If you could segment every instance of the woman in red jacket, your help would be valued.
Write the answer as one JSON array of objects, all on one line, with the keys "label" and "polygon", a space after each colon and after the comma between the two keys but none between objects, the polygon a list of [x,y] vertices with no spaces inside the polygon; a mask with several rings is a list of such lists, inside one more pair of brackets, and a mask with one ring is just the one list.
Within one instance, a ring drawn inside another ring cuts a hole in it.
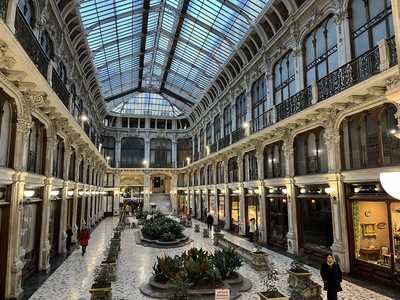
[{"label": "woman in red jacket", "polygon": [[79,240],[82,250],[82,256],[84,255],[86,251],[86,246],[87,248],[90,237],[90,233],[89,230],[85,227],[84,226],[80,232],[79,236]]}]

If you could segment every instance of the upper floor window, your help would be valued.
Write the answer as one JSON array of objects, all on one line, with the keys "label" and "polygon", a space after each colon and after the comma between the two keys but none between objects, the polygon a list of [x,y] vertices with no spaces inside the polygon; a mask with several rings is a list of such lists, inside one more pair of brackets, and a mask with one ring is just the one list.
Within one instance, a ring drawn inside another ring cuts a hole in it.
[{"label": "upper floor window", "polygon": [[323,22],[308,35],[305,41],[305,50],[306,78],[305,82],[306,86],[310,85],[314,80],[317,81],[337,68],[337,48],[336,25],[333,17],[331,16]]},{"label": "upper floor window", "polygon": [[12,167],[12,160],[13,151],[11,151],[14,144],[14,133],[15,111],[12,105],[11,101],[6,94],[4,94],[0,89],[0,166],[7,167]]},{"label": "upper floor window", "polygon": [[232,123],[231,106],[229,105],[227,106],[226,106],[223,113],[224,115],[224,136],[228,136],[232,131]]},{"label": "upper floor window", "polygon": [[64,142],[62,138],[57,135],[56,140],[57,141],[56,146],[54,150],[53,161],[53,176],[59,178],[63,178],[64,160]]},{"label": "upper floor window", "polygon": [[238,177],[238,168],[237,157],[232,157],[228,162],[228,182],[232,183],[233,182],[237,182],[239,178]]},{"label": "upper floor window", "polygon": [[241,128],[243,124],[246,120],[246,110],[247,112],[246,105],[246,97],[245,92],[242,92],[236,99],[235,105],[236,115],[236,128]]},{"label": "upper floor window", "polygon": [[70,159],[68,175],[68,179],[72,181],[75,181],[75,171],[76,165],[75,167],[76,161],[76,156],[75,149],[73,148],[71,148],[71,155]]},{"label": "upper floor window", "polygon": [[327,154],[326,145],[324,136],[325,132],[325,128],[320,127],[304,133],[302,133],[296,136],[294,145],[295,147],[295,171],[296,175],[303,175],[320,173],[324,173],[328,171]]},{"label": "upper floor window", "polygon": [[18,6],[23,14],[25,19],[29,24],[31,27],[32,29],[35,25],[35,8],[32,0],[18,0]]},{"label": "upper floor window", "polygon": [[194,138],[194,144],[193,148],[194,146],[193,152],[196,153],[199,151],[198,142],[199,144],[198,135],[195,135]]},{"label": "upper floor window", "polygon": [[251,94],[252,100],[252,119],[254,120],[258,120],[258,117],[262,115],[267,109],[267,93],[266,82],[263,74],[262,76],[255,81],[252,86]]},{"label": "upper floor window", "polygon": [[221,161],[217,163],[216,168],[216,183],[219,184],[224,183],[224,163],[225,162]]},{"label": "upper floor window", "polygon": [[220,138],[221,140],[221,127],[220,116],[219,114],[215,116],[213,126],[214,124],[214,142],[217,142]]},{"label": "upper floor window", "polygon": [[257,180],[258,178],[258,167],[257,163],[256,150],[254,150],[244,154],[243,161],[243,169],[244,181],[248,181]]},{"label": "upper floor window", "polygon": [[46,54],[50,59],[53,59],[54,55],[54,48],[53,43],[49,35],[47,30],[44,30],[41,35],[40,39],[40,43],[42,47],[42,48]]},{"label": "upper floor window", "polygon": [[108,161],[111,167],[114,167],[115,165],[115,138],[111,136],[101,136],[102,150],[103,148],[104,155],[107,159],[108,157]]},{"label": "upper floor window", "polygon": [[206,145],[211,145],[212,143],[212,129],[211,122],[209,122],[206,126]]},{"label": "upper floor window", "polygon": [[208,165],[207,170],[207,184],[214,184],[213,168],[213,166],[212,165]]},{"label": "upper floor window", "polygon": [[397,129],[397,121],[395,117],[396,109],[393,105],[388,104],[371,110],[362,112],[346,118],[341,124],[342,138],[341,144],[343,156],[342,164],[345,170],[355,169],[372,168],[385,166],[400,165],[400,141],[390,132]]},{"label": "upper floor window", "polygon": [[278,104],[287,99],[291,96],[295,94],[296,90],[295,81],[295,62],[293,54],[290,50],[286,55],[285,55],[275,64],[274,69],[274,103]]},{"label": "upper floor window", "polygon": [[150,144],[150,166],[153,167],[171,167],[172,165],[172,144],[171,140],[167,139],[151,139]]},{"label": "upper floor window", "polygon": [[33,123],[29,135],[28,156],[28,160],[27,171],[39,174],[44,174],[45,163],[46,131],[45,126],[36,119],[32,119]]},{"label": "upper floor window", "polygon": [[200,170],[200,185],[205,185],[205,180],[206,178],[205,173],[205,169],[203,166]]},{"label": "upper floor window", "polygon": [[140,138],[132,137],[128,137],[121,140],[121,155],[120,168],[126,168],[143,167],[144,152],[145,150],[144,139]]},{"label": "upper floor window", "polygon": [[192,153],[192,138],[187,138],[183,139],[178,139],[177,142],[177,159],[178,167],[182,167],[188,164],[188,160],[187,159],[191,157]]},{"label": "upper floor window", "polygon": [[353,49],[353,57],[357,57],[376,46],[380,40],[389,38],[393,36],[394,32],[392,16],[391,0],[351,0],[349,6],[349,11],[351,22],[351,37]]},{"label": "upper floor window", "polygon": [[283,149],[283,142],[279,142],[269,145],[264,148],[264,178],[277,178],[285,176],[285,161]]}]

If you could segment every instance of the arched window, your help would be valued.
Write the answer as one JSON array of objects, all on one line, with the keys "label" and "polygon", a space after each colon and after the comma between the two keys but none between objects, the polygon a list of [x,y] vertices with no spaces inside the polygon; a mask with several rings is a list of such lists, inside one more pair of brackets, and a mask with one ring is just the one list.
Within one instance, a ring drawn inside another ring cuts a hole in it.
[{"label": "arched window", "polygon": [[232,131],[232,123],[231,106],[229,105],[227,106],[226,106],[223,113],[224,117],[224,136],[228,136]]},{"label": "arched window", "polygon": [[167,139],[151,139],[150,144],[150,166],[153,167],[159,168],[166,167],[171,167],[172,165],[172,144],[171,140]]},{"label": "arched window", "polygon": [[42,47],[42,48],[50,60],[54,58],[54,46],[49,34],[47,30],[44,30],[41,35],[40,39],[40,43]]},{"label": "arched window", "polygon": [[67,71],[65,66],[63,62],[61,60],[58,66],[58,73],[60,77],[64,84],[67,84]]},{"label": "arched window", "polygon": [[104,156],[106,159],[109,158],[108,161],[111,167],[115,167],[115,141],[114,137],[110,136],[101,136],[101,138],[102,148],[104,152]]},{"label": "arched window", "polygon": [[53,176],[59,178],[63,178],[64,162],[64,140],[60,137],[57,134],[56,139],[56,147],[54,148],[53,165]]},{"label": "arched window", "polygon": [[207,184],[210,185],[210,184],[214,184],[214,178],[213,169],[213,165],[208,165],[207,168]]},{"label": "arched window", "polygon": [[353,57],[357,57],[376,46],[380,40],[391,38],[394,34],[391,5],[391,0],[382,0],[378,1],[374,0],[353,0],[349,2],[349,11],[351,22],[351,39],[352,43]]},{"label": "arched window", "polygon": [[235,105],[236,115],[236,127],[237,129],[242,127],[243,124],[246,120],[246,110],[247,112],[246,105],[246,99],[245,92],[242,92],[236,99]]},{"label": "arched window", "polygon": [[256,154],[256,150],[254,150],[244,154],[243,161],[243,169],[244,181],[250,181],[257,180],[258,178],[258,167]]},{"label": "arched window", "polygon": [[216,168],[217,168],[216,173],[217,174],[216,183],[219,184],[224,183],[224,163],[225,162],[221,161],[219,163],[218,161]]},{"label": "arched window", "polygon": [[209,122],[206,126],[206,145],[208,146],[212,144],[212,129],[211,122]]},{"label": "arched window", "polygon": [[237,157],[232,157],[234,158],[229,159],[228,164],[228,183],[237,182],[239,178],[238,177],[238,170]]},{"label": "arched window", "polygon": [[28,160],[27,171],[39,174],[44,174],[45,162],[46,138],[46,130],[43,124],[38,121],[37,119],[33,118],[32,122],[32,126],[30,130],[29,136],[28,155]]},{"label": "arched window", "polygon": [[278,104],[289,98],[290,96],[294,95],[296,91],[295,80],[295,63],[293,55],[290,50],[286,55],[281,58],[274,66],[274,104]]},{"label": "arched window", "polygon": [[145,151],[144,139],[132,137],[122,138],[121,145],[121,155],[120,168],[139,168],[143,167],[143,163]]},{"label": "arched window", "polygon": [[214,119],[214,124],[213,122],[214,130],[214,141],[215,143],[219,141],[221,138],[221,127],[220,116],[221,115],[217,114]]},{"label": "arched window", "polygon": [[324,21],[307,36],[304,46],[305,48],[304,54],[305,58],[306,70],[305,83],[308,87],[314,80],[317,81],[337,68],[338,64],[337,59],[337,47],[336,26],[333,15]]},{"label": "arched window", "polygon": [[312,130],[298,135],[295,139],[295,171],[296,175],[305,175],[310,174],[323,173],[327,172],[328,168],[327,161],[326,144],[324,138],[325,129],[321,127]]},{"label": "arched window", "polygon": [[35,8],[32,0],[18,0],[18,6],[22,13],[24,17],[27,22],[31,27],[32,28],[34,28],[35,24]]},{"label": "arched window", "polygon": [[341,146],[343,155],[342,164],[344,169],[349,170],[380,167],[387,166],[395,166],[400,165],[400,140],[395,137],[391,132],[397,129],[397,121],[395,117],[396,109],[394,105],[387,104],[376,108],[362,112],[346,118],[341,125],[341,131],[342,135]]},{"label": "arched window", "polygon": [[73,148],[71,148],[71,154],[69,166],[69,172],[68,179],[72,181],[75,181],[75,172],[76,156],[75,149]]},{"label": "arched window", "polygon": [[252,113],[253,125],[255,129],[259,129],[264,128],[263,118],[261,117],[266,110],[268,106],[267,99],[267,90],[265,78],[264,74],[253,83],[251,92],[252,102]]},{"label": "arched window", "polygon": [[0,166],[7,167],[12,167],[13,155],[12,146],[14,143],[14,138],[13,134],[14,134],[15,112],[9,98],[0,90]]},{"label": "arched window", "polygon": [[264,150],[264,178],[277,178],[286,176],[285,167],[285,162],[283,150],[283,142],[279,142],[266,146]]}]

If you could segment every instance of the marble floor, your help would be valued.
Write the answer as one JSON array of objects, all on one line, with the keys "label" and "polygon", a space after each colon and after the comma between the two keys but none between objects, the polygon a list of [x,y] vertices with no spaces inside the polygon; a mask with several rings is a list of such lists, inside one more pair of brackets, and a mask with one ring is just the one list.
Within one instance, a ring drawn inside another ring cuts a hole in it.
[{"label": "marble floor", "polygon": [[[86,255],[82,257],[80,251],[76,250],[49,278],[29,299],[62,300],[81,300],[90,298],[89,289],[93,279],[93,272],[95,268],[101,261],[106,244],[112,232],[112,228],[117,219],[108,218],[102,222],[93,233]],[[187,229],[186,233],[193,239],[193,243],[184,247],[175,249],[158,249],[137,245],[135,239],[137,229],[126,229],[122,234],[121,251],[117,267],[117,281],[112,284],[114,300],[132,300],[151,299],[140,294],[139,288],[151,276],[156,257],[160,255],[173,255],[178,254],[194,246],[212,251],[216,248],[212,244],[212,240],[203,238],[201,233],[195,233],[193,229]],[[361,299],[369,300],[400,299],[400,294],[389,297],[345,280],[342,285],[344,291],[339,294],[339,299],[348,300]],[[281,254],[268,250],[264,250],[272,254],[272,259],[279,273],[279,290],[286,293],[287,278],[286,271],[292,259]],[[257,291],[264,290],[262,275],[256,272],[246,264],[240,269],[240,273],[252,281],[253,287],[251,291],[243,295],[242,299],[251,299],[253,294]],[[251,247],[246,240],[226,233],[229,238]],[[316,282],[321,283],[318,269],[309,267]],[[202,228],[206,228],[205,224],[201,224]]]}]

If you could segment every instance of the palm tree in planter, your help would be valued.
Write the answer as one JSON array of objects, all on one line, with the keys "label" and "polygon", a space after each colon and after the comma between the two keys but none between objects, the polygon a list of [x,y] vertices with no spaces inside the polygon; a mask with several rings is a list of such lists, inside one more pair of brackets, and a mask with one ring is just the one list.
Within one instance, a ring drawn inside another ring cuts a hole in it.
[{"label": "palm tree in planter", "polygon": [[284,296],[282,293],[280,293],[277,287],[278,279],[278,272],[274,267],[273,263],[271,263],[271,267],[270,270],[265,273],[265,276],[264,283],[266,287],[266,290],[262,292],[258,292],[257,295],[259,296],[260,300],[289,300],[289,297]]},{"label": "palm tree in planter", "polygon": [[291,262],[289,270],[287,271],[289,275],[288,280],[289,287],[293,289],[297,288],[299,286],[305,286],[305,282],[310,280],[311,275],[312,275],[309,271],[304,265],[304,259],[301,257],[297,257]]}]

